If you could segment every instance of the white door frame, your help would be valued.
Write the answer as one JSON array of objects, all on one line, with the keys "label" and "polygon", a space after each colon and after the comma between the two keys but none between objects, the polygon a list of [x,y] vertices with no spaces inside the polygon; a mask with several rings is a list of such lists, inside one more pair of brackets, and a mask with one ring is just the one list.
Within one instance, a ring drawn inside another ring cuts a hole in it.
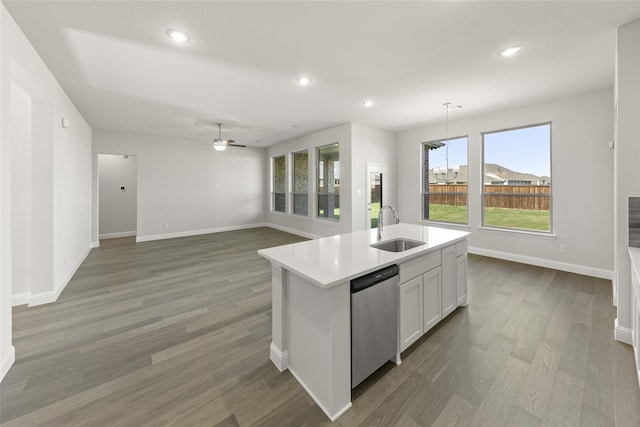
[{"label": "white door frame", "polygon": [[370,210],[371,212],[371,201],[370,176],[371,173],[382,173],[382,193],[381,208],[387,197],[387,172],[386,174],[387,164],[370,163],[366,163],[366,173],[365,182],[366,194],[365,213],[366,217],[365,224],[365,229],[370,229],[371,227]]}]

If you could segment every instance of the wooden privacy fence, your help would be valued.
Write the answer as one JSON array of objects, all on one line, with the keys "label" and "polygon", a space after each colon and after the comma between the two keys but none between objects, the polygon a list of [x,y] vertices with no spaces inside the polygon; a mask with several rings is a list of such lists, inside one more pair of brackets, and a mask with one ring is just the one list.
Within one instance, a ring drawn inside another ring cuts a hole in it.
[{"label": "wooden privacy fence", "polygon": [[[484,207],[493,207],[519,209],[546,210],[550,210],[550,186],[528,185],[484,185]],[[457,206],[463,206],[467,205],[467,200],[468,184],[449,184],[445,185],[435,184],[430,184],[429,187],[430,194],[429,199],[429,204],[435,204]]]}]

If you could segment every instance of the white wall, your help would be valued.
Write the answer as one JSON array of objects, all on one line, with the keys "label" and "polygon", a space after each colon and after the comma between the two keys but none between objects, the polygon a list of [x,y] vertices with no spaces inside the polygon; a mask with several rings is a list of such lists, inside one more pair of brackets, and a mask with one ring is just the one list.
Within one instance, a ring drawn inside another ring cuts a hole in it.
[{"label": "white wall", "polygon": [[[263,225],[265,220],[264,207],[264,179],[267,162],[264,149],[248,148],[229,148],[222,153],[214,151],[207,143],[110,132],[95,132],[93,140],[94,166],[99,154],[127,154],[137,156],[138,179],[137,196],[137,241],[142,241],[198,234]],[[97,236],[97,215],[94,215],[94,236]],[[97,189],[97,167],[94,171],[93,184]]]},{"label": "white wall", "polygon": [[[12,343],[12,317],[11,300],[12,293],[11,270],[11,201],[10,180],[11,168],[10,160],[11,146],[4,132],[0,131],[0,381],[2,380],[15,360],[15,349]],[[0,85],[0,111],[0,130],[5,129],[9,124],[6,115],[9,107],[5,101],[9,88],[1,84]],[[0,9],[0,46],[4,46],[6,37],[4,33],[4,25],[6,10],[3,5]],[[5,81],[6,74],[8,73],[6,61],[0,51],[0,83]]]},{"label": "white wall", "polygon": [[[266,195],[264,208],[267,212],[267,220],[272,226],[310,237],[325,236],[347,233],[352,231],[352,201],[351,166],[351,124],[345,124],[308,135],[270,147],[267,151],[266,165],[270,165],[272,157],[283,155],[287,156],[287,170],[290,170],[291,153],[307,149],[309,154],[310,176],[310,190],[309,217],[303,217],[286,213],[272,212],[270,200],[271,195],[271,183],[270,166],[266,170],[263,178],[266,184],[264,188]],[[340,221],[316,218],[317,203],[314,195],[317,184],[316,170],[317,156],[316,148],[338,142],[340,146]],[[287,188],[289,188],[291,176],[287,176]],[[292,211],[288,200],[287,205],[287,211]]]},{"label": "white wall", "polygon": [[[469,240],[470,250],[483,254],[600,277],[612,278],[613,270],[613,151],[606,145],[613,137],[613,90],[603,90],[592,93],[466,119],[450,120],[449,135],[469,135],[469,228],[473,234]],[[530,234],[481,229],[481,165],[482,157],[481,132],[525,126],[552,121],[552,217],[554,237],[543,237]],[[398,165],[399,213],[404,222],[420,223],[420,175],[421,171],[420,142],[445,138],[444,124],[401,133],[398,137]],[[566,245],[566,253],[559,253],[559,244]]]},{"label": "white wall", "polygon": [[367,163],[374,163],[386,166],[385,186],[384,203],[395,207],[397,203],[397,192],[396,177],[397,155],[396,134],[359,124],[352,123],[352,151],[351,176],[353,185],[352,192],[352,210],[353,214],[352,231],[364,230],[367,226],[366,222],[368,213],[366,202],[369,190],[369,178],[367,174]]},{"label": "white wall", "polygon": [[640,156],[640,19],[619,27],[617,35],[615,103],[617,107],[616,122],[615,175],[615,262],[614,299],[617,304],[616,339],[631,344],[631,287],[630,264],[628,252],[628,196],[640,196],[640,178],[639,174]]},{"label": "white wall", "polygon": [[12,245],[12,294],[13,306],[28,301],[31,283],[31,151],[31,116],[32,112],[31,98],[22,88],[12,81],[10,87],[10,124],[12,169],[11,174],[11,220],[13,234]]},{"label": "white wall", "polygon": [[[132,155],[125,156],[121,155],[99,154],[98,159],[99,201],[99,234],[101,239],[136,235],[137,197],[137,157]],[[125,187],[124,192],[120,187]]]},{"label": "white wall", "polygon": [[[2,154],[1,211],[1,279],[2,301],[0,305],[0,357],[3,376],[10,365],[13,352],[11,337],[12,263],[18,266],[17,277],[26,277],[29,282],[19,288],[28,290],[27,296],[18,295],[18,299],[31,305],[55,301],[90,250],[91,144],[91,130],[3,5],[0,7],[1,31],[0,67],[1,115],[0,149]],[[29,122],[27,108],[21,108],[30,97],[30,129],[21,135],[25,138],[30,133],[30,152],[27,145],[15,145],[16,153],[12,152],[12,117]],[[25,209],[20,213],[24,218],[14,224],[11,217],[11,203],[13,199]],[[12,85],[21,89],[18,102],[12,98]],[[60,126],[62,116],[68,118],[71,125],[67,130]],[[27,191],[26,195],[13,195],[14,191]],[[19,256],[13,259],[12,249],[18,250]],[[12,107],[20,108],[23,112],[16,115]],[[27,238],[30,242],[16,242]],[[14,176],[19,182],[12,183]]]}]

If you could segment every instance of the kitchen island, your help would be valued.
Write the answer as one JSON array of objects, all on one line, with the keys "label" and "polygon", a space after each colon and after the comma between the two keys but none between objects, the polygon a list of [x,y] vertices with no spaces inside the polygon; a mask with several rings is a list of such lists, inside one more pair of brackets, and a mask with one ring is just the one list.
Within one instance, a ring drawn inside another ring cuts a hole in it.
[{"label": "kitchen island", "polygon": [[378,242],[376,229],[355,232],[261,250],[257,252],[272,263],[272,342],[270,348],[270,358],[280,371],[289,370],[332,421],[351,407],[351,346],[350,325],[351,319],[350,280],[394,264],[399,266],[400,283],[398,289],[399,338],[395,362],[400,364],[400,353],[458,306],[466,305],[466,288],[467,270],[466,256],[468,232],[425,226],[406,224],[386,225],[380,242],[400,238],[423,242],[420,246],[400,252],[390,252],[369,246]]}]

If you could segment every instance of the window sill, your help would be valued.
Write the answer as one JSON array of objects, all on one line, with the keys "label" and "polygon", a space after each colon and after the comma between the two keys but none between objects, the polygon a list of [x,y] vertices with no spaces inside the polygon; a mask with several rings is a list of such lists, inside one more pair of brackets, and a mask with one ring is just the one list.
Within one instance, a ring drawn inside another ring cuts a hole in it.
[{"label": "window sill", "polygon": [[338,219],[325,218],[319,217],[315,217],[313,220],[317,222],[339,225],[340,224],[340,220]]},{"label": "window sill", "polygon": [[450,222],[428,221],[430,220],[419,220],[419,223],[429,226],[440,227],[447,227],[458,228],[467,230],[471,230],[471,229],[470,225],[466,224]]},{"label": "window sill", "polygon": [[484,226],[480,226],[482,227],[478,227],[478,230],[488,231],[492,232],[505,233],[513,235],[519,235],[544,239],[552,240],[557,239],[557,235],[552,233],[531,231],[514,229],[503,228]]}]

